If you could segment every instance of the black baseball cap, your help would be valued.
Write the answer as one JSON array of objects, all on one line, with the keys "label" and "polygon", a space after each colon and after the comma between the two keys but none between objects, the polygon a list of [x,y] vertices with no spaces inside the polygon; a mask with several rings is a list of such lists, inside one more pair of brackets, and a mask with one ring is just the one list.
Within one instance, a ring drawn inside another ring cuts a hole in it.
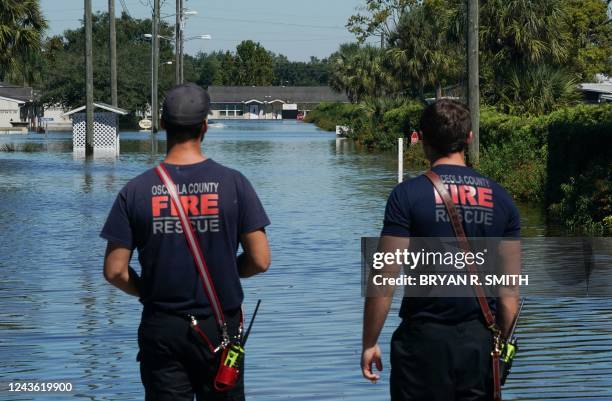
[{"label": "black baseball cap", "polygon": [[182,126],[188,126],[202,123],[207,118],[210,107],[210,95],[202,88],[194,83],[185,83],[171,88],[166,94],[163,106],[162,118],[165,123]]}]

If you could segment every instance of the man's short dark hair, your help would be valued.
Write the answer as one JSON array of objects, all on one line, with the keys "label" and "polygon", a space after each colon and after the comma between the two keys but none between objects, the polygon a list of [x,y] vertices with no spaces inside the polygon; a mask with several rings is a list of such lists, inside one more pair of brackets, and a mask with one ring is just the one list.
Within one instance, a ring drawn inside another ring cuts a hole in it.
[{"label": "man's short dark hair", "polygon": [[169,123],[164,120],[164,127],[166,131],[167,139],[171,140],[178,143],[199,138],[204,121],[201,123],[193,125],[181,125]]},{"label": "man's short dark hair", "polygon": [[466,148],[468,136],[471,129],[471,122],[470,113],[467,107],[463,104],[453,100],[447,99],[441,99],[426,107],[422,114],[420,122],[420,129],[422,133],[424,141],[435,151],[441,155],[445,156],[453,153],[462,151]]}]

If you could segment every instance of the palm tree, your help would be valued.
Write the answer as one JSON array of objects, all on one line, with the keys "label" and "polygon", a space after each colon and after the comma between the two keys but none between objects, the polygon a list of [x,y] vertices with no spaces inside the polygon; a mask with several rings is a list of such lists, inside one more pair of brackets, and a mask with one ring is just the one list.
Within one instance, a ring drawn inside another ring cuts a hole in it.
[{"label": "palm tree", "polygon": [[397,85],[395,80],[388,68],[388,62],[385,51],[379,48],[367,45],[362,47],[357,44],[342,44],[339,51],[330,57],[331,65],[330,86],[338,92],[345,92],[351,102],[358,102],[367,97],[378,97],[395,92]]},{"label": "palm tree", "polygon": [[[572,78],[563,72],[554,73],[554,70],[562,69],[568,55],[568,39],[564,30],[560,29],[564,22],[563,0],[484,0],[481,12],[481,42],[484,49],[482,74],[487,77],[482,88],[484,100],[510,112],[526,112],[534,114],[541,112],[551,111],[555,104],[549,97],[550,93],[569,94],[570,90],[565,88],[570,86]],[[536,100],[543,102],[540,106],[535,105]],[[513,103],[516,107],[506,107]]]},{"label": "palm tree", "polygon": [[25,83],[32,80],[34,72],[28,64],[35,60],[41,49],[43,33],[47,27],[47,23],[42,14],[38,0],[1,0],[0,5],[0,50],[0,82],[9,76],[20,77]]},{"label": "palm tree", "polygon": [[502,111],[512,114],[518,114],[537,115],[549,113],[559,107],[574,105],[580,101],[580,95],[576,88],[577,80],[564,70],[542,64],[526,69],[513,68],[508,75],[508,82],[500,90],[500,100],[498,106]]},{"label": "palm tree", "polygon": [[[485,102],[496,106],[505,112],[535,114],[551,111],[555,104],[550,97],[555,94],[561,97],[556,105],[574,101],[573,87],[574,79],[563,70],[568,57],[569,40],[567,30],[562,29],[566,19],[564,0],[481,0],[480,5],[481,91]],[[466,8],[461,6],[455,7],[451,19],[451,36],[461,47],[465,46],[464,38],[466,15]]]},{"label": "palm tree", "polygon": [[389,39],[391,46],[389,53],[399,80],[405,82],[407,89],[418,92],[421,97],[426,87],[433,87],[436,91],[436,97],[441,97],[441,85],[456,81],[461,71],[461,56],[459,47],[449,37],[452,9],[447,2],[439,0],[427,0],[415,7],[401,19],[396,30]]},{"label": "palm tree", "polygon": [[481,35],[482,47],[488,50],[492,56],[492,61],[503,64],[512,63],[538,63],[548,61],[555,63],[562,63],[567,57],[566,43],[568,39],[561,34],[559,27],[563,25],[563,0],[483,0],[481,8]]}]

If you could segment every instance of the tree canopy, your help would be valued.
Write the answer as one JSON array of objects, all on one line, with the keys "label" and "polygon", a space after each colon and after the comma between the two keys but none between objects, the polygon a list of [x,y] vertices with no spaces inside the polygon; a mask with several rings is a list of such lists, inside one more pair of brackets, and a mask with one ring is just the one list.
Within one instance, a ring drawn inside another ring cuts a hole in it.
[{"label": "tree canopy", "polygon": [[199,53],[194,56],[186,55],[185,64],[185,78],[204,86],[213,85],[243,85],[250,86],[254,85],[303,86],[310,86],[327,85],[329,80],[329,66],[327,58],[323,60],[313,57],[307,62],[291,61],[284,55],[278,55],[265,49],[261,44],[247,40],[239,44],[234,52],[227,51],[223,52]]},{"label": "tree canopy", "polygon": [[[480,0],[480,67],[482,100],[505,112],[535,114],[547,113],[558,107],[575,103],[578,99],[576,83],[593,81],[597,73],[610,74],[612,70],[612,25],[607,14],[609,0]],[[466,81],[465,52],[466,12],[465,0],[365,0],[365,4],[356,15],[349,18],[347,26],[360,43],[370,37],[384,35],[385,50],[376,57],[371,57],[372,50],[367,46],[343,45],[333,59],[331,75],[334,88],[344,91],[354,101],[383,94],[423,97],[428,93],[440,97],[442,86],[459,85]],[[394,79],[375,79],[382,76]],[[368,71],[360,75],[358,71]],[[377,84],[371,85],[373,78]]]},{"label": "tree canopy", "polygon": [[0,82],[9,79],[22,83],[30,83],[36,78],[43,35],[47,27],[47,21],[43,18],[38,0],[1,0],[0,5],[0,50]]},{"label": "tree canopy", "polygon": [[[44,78],[38,84],[42,94],[42,99],[45,104],[58,104],[70,108],[83,105],[85,101],[85,66],[83,60],[85,42],[84,37],[84,28],[81,27],[47,39],[44,45],[42,74]],[[128,110],[145,112],[150,101],[151,87],[151,41],[143,36],[151,32],[151,21],[130,18],[126,13],[116,20],[118,71],[118,92],[119,106]],[[92,17],[94,80],[94,100],[110,103],[110,70],[108,46],[108,13],[98,13]],[[161,64],[160,69],[160,95],[172,85],[174,78],[174,71],[170,66]],[[168,41],[160,40],[160,62],[173,60],[173,47]],[[172,27],[163,21],[160,28],[161,35],[172,36]]]},{"label": "tree canopy", "polygon": [[[272,53],[258,43],[247,40],[239,44],[235,51],[200,53],[194,56],[185,55],[185,79],[204,86],[215,85],[326,85],[329,78],[328,61],[313,58],[308,62],[289,61],[285,56]],[[66,30],[63,34],[46,38],[39,53],[40,61],[38,65],[39,79],[32,83],[40,90],[44,104],[58,104],[70,108],[82,105],[85,101],[84,80],[84,28]],[[151,21],[147,19],[135,19],[123,14],[116,22],[117,35],[118,89],[119,106],[131,111],[145,112],[150,102],[151,84],[151,41],[143,36],[151,32]],[[108,41],[108,13],[97,13],[92,18],[94,77],[94,98],[99,101],[110,102],[110,83]],[[174,83],[174,67],[163,63],[174,60],[174,48],[172,42],[161,39],[160,44],[159,92],[161,97]],[[162,21],[161,36],[173,37],[173,26]]]},{"label": "tree canopy", "polygon": [[[343,45],[327,59],[312,58],[308,61],[291,61],[266,49],[259,43],[249,40],[242,41],[233,51],[219,51],[185,56],[185,79],[203,85],[281,85],[290,86],[327,85],[344,92],[355,102],[378,97],[413,97],[440,96],[445,86],[461,86],[466,76],[465,49],[466,9],[464,0],[364,0],[364,5],[347,22],[347,28],[356,35],[356,43]],[[609,0],[480,0],[480,64],[482,101],[506,112],[540,114],[577,101],[575,86],[578,82],[592,81],[597,73],[611,74],[612,70],[612,26],[608,14]],[[84,104],[84,28],[67,30],[63,34],[43,39],[47,25],[37,0],[5,0],[0,3],[0,79],[31,85],[40,90],[45,103],[71,107]],[[134,19],[124,14],[117,21],[118,85],[120,106],[132,111],[146,110],[150,95],[151,44],[143,35],[150,32],[151,20]],[[93,18],[95,100],[109,101],[108,14],[98,13]],[[174,68],[163,63],[160,67],[160,97],[174,83]],[[173,60],[173,44],[163,39],[160,44],[160,62]],[[380,36],[384,39],[382,48],[364,44],[366,39]],[[161,31],[164,36],[173,36],[173,26],[162,21]]]}]

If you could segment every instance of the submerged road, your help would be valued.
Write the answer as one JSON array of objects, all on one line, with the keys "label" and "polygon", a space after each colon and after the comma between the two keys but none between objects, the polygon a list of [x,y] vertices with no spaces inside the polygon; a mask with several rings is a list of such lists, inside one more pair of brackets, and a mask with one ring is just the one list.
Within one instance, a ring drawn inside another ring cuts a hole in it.
[{"label": "submerged road", "polygon": [[[397,318],[398,299],[382,336],[385,367],[380,383],[373,385],[362,380],[359,367],[362,304],[359,260],[360,237],[378,235],[386,198],[395,183],[395,161],[391,155],[361,153],[350,143],[306,124],[287,122],[231,122],[211,130],[203,144],[207,154],[219,162],[243,171],[257,189],[273,223],[268,229],[273,250],[273,264],[268,274],[245,281],[246,311],[249,316],[258,298],[264,299],[248,345],[246,378],[248,399],[256,401],[285,400],[344,400],[367,401],[388,399],[388,343]],[[142,400],[137,357],[136,333],[140,310],[139,303],[108,285],[102,277],[102,259],[105,243],[97,236],[117,192],[132,177],[153,166],[163,156],[154,151],[166,149],[163,141],[152,147],[148,134],[124,133],[121,145],[122,154],[117,161],[99,160],[87,162],[72,159],[70,134],[60,134],[1,137],[0,143],[13,143],[18,149],[27,143],[31,152],[0,152],[0,376],[3,386],[9,381],[70,381],[75,389],[68,397],[38,393],[21,394],[0,391],[0,400],[86,399],[91,400]],[[543,400],[612,399],[612,299],[551,299],[529,300],[518,330],[521,348],[504,398],[508,400]],[[532,236],[547,232],[541,215],[536,209],[525,209],[522,222]]]}]

